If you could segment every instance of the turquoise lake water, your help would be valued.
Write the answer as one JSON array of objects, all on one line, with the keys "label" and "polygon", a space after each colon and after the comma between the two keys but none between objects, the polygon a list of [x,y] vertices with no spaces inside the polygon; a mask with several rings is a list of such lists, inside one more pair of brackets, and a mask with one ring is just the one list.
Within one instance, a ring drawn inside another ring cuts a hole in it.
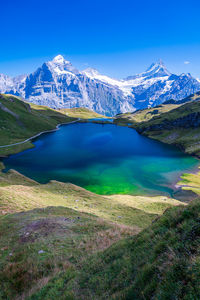
[{"label": "turquoise lake water", "polygon": [[126,127],[122,127],[110,124],[105,125],[89,123],[75,123],[61,126],[59,130],[51,133],[44,134],[33,141],[35,148],[27,150],[9,157],[3,160],[7,172],[11,168],[41,183],[45,183],[51,180],[56,180],[64,182],[70,182],[85,188],[99,194],[134,194],[132,195],[150,194],[154,195],[165,194],[172,195],[175,183],[183,172],[190,172],[199,166],[199,162],[196,158],[186,155],[174,147],[155,141],[140,135],[134,130]]}]

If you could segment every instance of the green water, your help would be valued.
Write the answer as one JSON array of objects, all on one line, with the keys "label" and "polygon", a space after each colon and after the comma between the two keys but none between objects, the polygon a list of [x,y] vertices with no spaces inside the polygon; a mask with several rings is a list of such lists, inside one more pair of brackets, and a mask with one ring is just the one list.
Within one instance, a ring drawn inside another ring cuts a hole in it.
[{"label": "green water", "polygon": [[163,144],[140,135],[134,130],[129,128],[112,125],[106,125],[87,123],[82,124],[78,123],[73,124],[61,126],[59,131],[42,135],[34,141],[35,147],[4,159],[4,163],[6,167],[5,171],[13,168],[21,173],[42,183],[45,183],[52,179],[65,182],[70,182],[83,187],[93,192],[100,194],[131,194],[135,195],[146,194],[165,194],[172,195],[174,190],[174,185],[182,172],[190,172],[199,165],[198,160],[181,152],[174,147]]}]

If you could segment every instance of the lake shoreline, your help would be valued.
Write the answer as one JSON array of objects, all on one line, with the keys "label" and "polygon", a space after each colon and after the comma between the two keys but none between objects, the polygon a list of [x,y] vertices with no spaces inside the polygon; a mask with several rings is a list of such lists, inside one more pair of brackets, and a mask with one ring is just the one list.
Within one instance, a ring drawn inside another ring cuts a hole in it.
[{"label": "lake shoreline", "polygon": [[[139,196],[143,195],[151,197],[151,196],[155,196],[164,195],[168,197],[175,198],[176,200],[176,193],[180,191],[181,191],[181,185],[180,187],[177,183],[181,180],[181,176],[187,172],[188,171],[184,172],[180,172],[176,178],[175,181],[171,182],[169,186],[166,181],[166,185],[163,185],[163,187],[166,187],[171,189],[172,191],[172,193],[165,192],[161,192],[161,193],[153,191],[153,188],[151,193],[146,192],[148,193],[130,194],[128,191],[126,195],[141,195]],[[61,125],[69,125],[75,123],[82,123],[82,119],[78,119],[71,122],[63,123],[57,125],[55,129],[50,130],[38,133],[38,134],[28,139],[30,140],[28,141],[33,140],[43,134],[48,133],[54,132],[60,129]],[[199,170],[199,164],[197,168],[196,166],[191,172],[189,171],[188,173],[196,174]],[[91,120],[88,122],[85,123],[96,123],[104,125],[105,124],[104,122],[100,123],[102,122],[99,123],[99,119],[97,122],[94,122]],[[112,122],[108,122],[106,125],[108,124],[113,125],[119,125],[117,124]],[[97,194],[106,196],[106,194],[98,193],[97,191]],[[64,182],[68,182],[63,180],[57,179],[59,181]],[[128,126],[122,126],[125,127],[131,128]],[[147,137],[150,141],[151,139]],[[161,144],[165,144],[163,143],[161,142]],[[71,180],[67,181],[70,182],[70,181]],[[78,183],[77,186],[79,186]],[[120,191],[119,194],[121,194]]]},{"label": "lake shoreline", "polygon": [[[59,130],[60,126],[65,125],[66,125],[78,122],[80,121],[80,118],[77,118],[79,119],[70,122],[64,123],[60,123],[56,125],[56,128],[49,130],[43,131],[31,137],[26,139],[26,140],[19,142],[7,145],[4,145],[0,146],[0,149],[3,148],[11,147],[27,143],[28,142],[35,139],[36,138],[42,135],[43,134],[54,132],[58,130]],[[14,153],[9,155],[3,155],[5,156],[0,155],[0,159],[6,158],[10,156],[11,155],[16,154]],[[16,152],[19,153],[23,151],[25,150],[20,150],[22,151]]]}]

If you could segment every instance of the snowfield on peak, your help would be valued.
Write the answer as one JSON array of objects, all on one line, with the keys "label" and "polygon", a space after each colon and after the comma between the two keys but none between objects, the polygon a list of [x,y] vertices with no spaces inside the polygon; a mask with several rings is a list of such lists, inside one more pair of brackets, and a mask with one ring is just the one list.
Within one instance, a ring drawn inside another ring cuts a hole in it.
[{"label": "snowfield on peak", "polygon": [[99,113],[111,116],[120,113],[133,111],[160,104],[169,99],[180,100],[200,90],[200,80],[195,79],[189,74],[174,75],[169,72],[164,64],[161,60],[151,65],[145,72],[131,76],[121,80],[112,78],[101,74],[96,70],[92,68],[88,68],[82,71],[77,70],[74,66],[61,55],[57,55],[53,60],[46,62],[34,72],[28,75],[19,76],[12,78],[0,73],[0,93],[10,93],[22,97],[31,102],[42,105],[46,105],[53,108],[61,108],[84,107],[91,109]]}]

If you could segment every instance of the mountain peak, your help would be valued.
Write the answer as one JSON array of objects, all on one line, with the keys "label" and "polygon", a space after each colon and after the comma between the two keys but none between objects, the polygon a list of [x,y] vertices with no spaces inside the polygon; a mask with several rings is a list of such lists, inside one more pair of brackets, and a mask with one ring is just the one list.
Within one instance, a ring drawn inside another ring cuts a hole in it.
[{"label": "mountain peak", "polygon": [[158,61],[154,62],[150,65],[151,66],[147,68],[146,72],[153,70],[155,70],[159,68],[166,68],[165,64],[164,63],[160,58]]},{"label": "mountain peak", "polygon": [[66,64],[64,65],[70,64],[71,66],[71,62],[66,60],[65,59],[62,55],[58,54],[60,55],[55,56],[52,61],[54,64],[61,64],[59,65]]},{"label": "mountain peak", "polygon": [[147,78],[145,79],[160,77],[166,76],[170,76],[171,74],[167,69],[164,63],[160,58],[158,61],[151,64],[150,67],[148,67],[146,71],[142,73],[136,75],[130,76],[129,76],[123,80],[133,80],[137,78]]},{"label": "mountain peak", "polygon": [[162,59],[159,59],[156,63],[161,66],[165,67],[165,65]]},{"label": "mountain peak", "polygon": [[83,73],[90,77],[95,77],[100,74],[99,73],[95,68],[87,67],[89,68],[87,68],[81,72]]},{"label": "mountain peak", "polygon": [[55,73],[58,73],[56,74],[61,75],[68,74],[68,72],[70,72],[76,74],[79,72],[76,68],[73,67],[70,61],[65,60],[65,59],[62,55],[58,55],[54,57],[53,60],[47,62],[48,67]]},{"label": "mountain peak", "polygon": [[65,61],[64,57],[62,55],[58,55],[53,58],[53,62],[62,63]]},{"label": "mountain peak", "polygon": [[171,74],[167,69],[164,63],[160,58],[158,61],[152,64],[151,65],[146,71],[144,74],[146,76],[160,77],[165,76],[169,76]]}]

